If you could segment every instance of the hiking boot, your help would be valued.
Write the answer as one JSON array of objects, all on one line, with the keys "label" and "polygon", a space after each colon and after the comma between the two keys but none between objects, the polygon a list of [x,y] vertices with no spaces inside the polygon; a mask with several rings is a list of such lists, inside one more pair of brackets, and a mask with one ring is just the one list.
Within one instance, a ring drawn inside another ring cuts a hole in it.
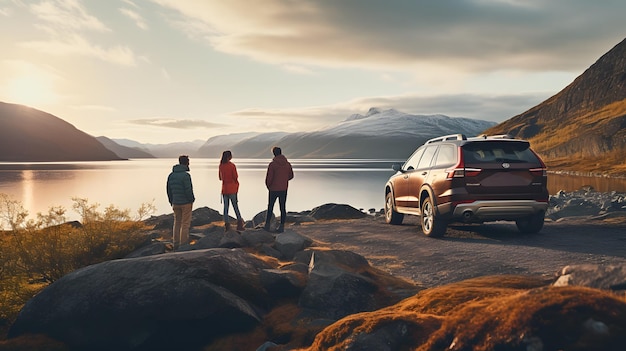
[{"label": "hiking boot", "polygon": [[237,223],[237,227],[236,230],[239,231],[244,231],[245,229],[244,224],[245,226],[245,223],[243,219],[238,219]]},{"label": "hiking boot", "polygon": [[277,233],[283,233],[284,231],[284,224],[280,224],[277,230]]},{"label": "hiking boot", "polygon": [[264,226],[264,230],[268,232],[272,231],[270,229],[270,225],[267,221]]},{"label": "hiking boot", "polygon": [[230,230],[230,228],[231,224],[229,222],[225,222],[224,224],[225,232]]}]

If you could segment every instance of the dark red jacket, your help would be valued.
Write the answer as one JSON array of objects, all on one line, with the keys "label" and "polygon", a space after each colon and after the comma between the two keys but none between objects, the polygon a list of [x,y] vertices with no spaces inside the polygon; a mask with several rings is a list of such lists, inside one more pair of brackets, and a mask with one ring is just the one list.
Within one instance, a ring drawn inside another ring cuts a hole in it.
[{"label": "dark red jacket", "polygon": [[288,181],[293,179],[294,175],[293,170],[291,164],[287,160],[285,156],[281,154],[282,155],[275,156],[268,166],[265,182],[267,187],[271,191],[283,191],[287,190],[288,186]]}]

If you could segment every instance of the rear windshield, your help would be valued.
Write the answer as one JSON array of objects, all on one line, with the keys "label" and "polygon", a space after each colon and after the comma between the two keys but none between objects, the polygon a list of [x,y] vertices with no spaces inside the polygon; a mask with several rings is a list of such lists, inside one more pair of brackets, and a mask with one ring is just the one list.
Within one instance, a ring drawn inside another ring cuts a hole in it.
[{"label": "rear windshield", "polygon": [[483,163],[498,162],[521,163],[540,163],[536,155],[530,149],[529,143],[525,141],[510,141],[506,142],[500,141],[478,141],[465,144],[462,148],[465,163]]}]

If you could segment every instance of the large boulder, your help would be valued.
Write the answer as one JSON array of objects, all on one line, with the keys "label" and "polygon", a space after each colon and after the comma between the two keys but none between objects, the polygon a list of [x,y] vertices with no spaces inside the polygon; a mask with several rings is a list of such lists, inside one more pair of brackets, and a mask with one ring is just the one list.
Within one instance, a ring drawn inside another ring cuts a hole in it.
[{"label": "large boulder", "polygon": [[[245,231],[240,234],[235,231],[223,232],[223,227],[211,226],[205,228],[200,239],[178,251],[161,254],[162,246],[149,246],[133,254],[138,257],[111,261],[83,268],[65,276],[28,301],[10,329],[9,336],[14,342],[37,334],[59,341],[76,350],[149,350],[164,349],[181,350],[200,349],[213,343],[219,350],[245,335],[256,335],[249,342],[255,342],[262,332],[264,340],[291,342],[298,346],[310,342],[310,337],[338,319],[357,312],[370,311],[391,305],[418,292],[420,287],[371,267],[364,257],[349,251],[306,249],[313,241],[290,230],[277,235],[258,229]],[[236,245],[243,248],[199,248]],[[248,344],[237,349],[256,349],[260,342],[253,348]]]},{"label": "large boulder", "polygon": [[355,208],[348,205],[343,204],[339,204],[329,203],[316,207],[310,212],[309,216],[314,218],[318,220],[322,219],[326,220],[335,219],[354,219],[363,218],[368,215],[359,210]]},{"label": "large boulder", "polygon": [[324,251],[313,250],[300,252],[296,255],[295,262],[309,262],[309,274],[308,281],[299,299],[299,306],[303,308],[311,318],[333,321],[355,313],[370,311],[387,306],[416,293],[419,289],[413,285],[399,280],[388,280],[383,284],[385,274],[371,267],[365,258],[351,251],[334,250]]},{"label": "large boulder", "polygon": [[312,244],[312,240],[297,233],[289,230],[280,234],[276,235],[274,247],[281,253],[281,257],[285,259],[291,260],[297,252],[301,251],[308,247]]},{"label": "large boulder", "polygon": [[270,299],[261,283],[260,274],[263,270],[277,268],[241,250],[210,249],[104,262],[72,272],[54,283],[26,303],[10,330],[9,337],[27,334],[44,334],[65,343],[73,349],[90,350],[138,350],[161,349],[187,349],[201,345],[220,335],[248,330],[257,324],[260,318],[257,312],[261,307],[266,307]]}]

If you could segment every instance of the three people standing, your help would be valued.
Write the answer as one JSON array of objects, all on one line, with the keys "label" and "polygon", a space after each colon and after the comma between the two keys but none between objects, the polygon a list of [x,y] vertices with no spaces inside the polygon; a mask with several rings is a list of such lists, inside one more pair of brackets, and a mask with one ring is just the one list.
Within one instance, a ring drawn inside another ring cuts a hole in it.
[{"label": "three people standing", "polygon": [[167,181],[166,189],[169,202],[172,207],[174,214],[173,237],[173,244],[175,249],[189,242],[189,233],[191,222],[193,201],[195,201],[191,177],[189,173],[189,157],[185,155],[180,155],[178,164],[172,167],[172,171],[169,175]]},{"label": "three people standing", "polygon": [[[189,157],[185,155],[180,155],[178,164],[173,166],[172,171],[168,176],[166,188],[168,199],[174,213],[173,242],[175,249],[189,242],[189,236],[192,214],[192,209],[195,199],[191,177],[189,173]],[[274,156],[267,169],[265,183],[269,192],[267,212],[264,227],[265,231],[270,231],[270,224],[273,214],[273,210],[276,200],[278,200],[281,214],[279,227],[276,232],[283,232],[287,215],[286,206],[287,191],[289,181],[294,178],[292,166],[282,152],[281,147],[273,147],[272,152]],[[223,216],[226,231],[230,229],[228,212],[231,202],[237,218],[237,231],[245,230],[243,220],[238,205],[238,195],[239,186],[237,168],[232,161],[232,152],[227,150],[222,153],[219,168],[219,178],[222,182],[221,193],[224,206]]]},{"label": "three people standing", "polygon": [[244,226],[244,222],[239,210],[237,193],[239,188],[238,175],[235,164],[231,162],[232,156],[231,151],[227,150],[222,153],[219,168],[219,178],[222,182],[221,194],[224,206],[223,215],[225,226],[225,230],[228,231],[230,227],[228,212],[230,207],[229,203],[231,202],[237,218],[237,231],[245,230]]},{"label": "three people standing", "polygon": [[274,157],[268,166],[265,181],[266,186],[269,191],[267,213],[264,228],[266,231],[270,231],[270,223],[273,212],[273,209],[276,201],[278,198],[281,216],[280,219],[280,224],[277,230],[280,233],[284,231],[284,226],[287,216],[286,203],[288,184],[289,180],[293,179],[294,175],[292,167],[285,156],[282,153],[281,148],[276,146],[271,149]]}]

